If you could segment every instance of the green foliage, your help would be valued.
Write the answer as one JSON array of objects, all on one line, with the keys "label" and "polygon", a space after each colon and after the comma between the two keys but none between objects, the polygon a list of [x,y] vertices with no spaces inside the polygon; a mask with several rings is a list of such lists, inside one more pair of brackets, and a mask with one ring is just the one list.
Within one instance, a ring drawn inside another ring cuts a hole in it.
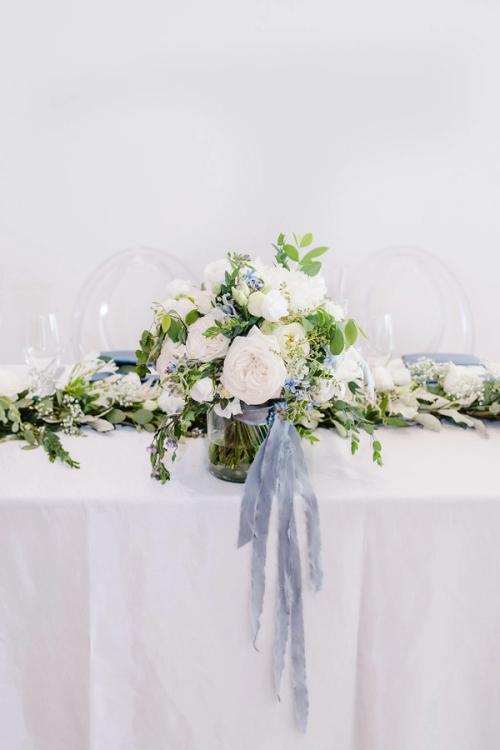
[{"label": "green foliage", "polygon": [[316,259],[328,251],[328,247],[324,246],[316,247],[310,250],[301,258],[299,252],[313,243],[313,236],[310,232],[302,236],[293,234],[295,245],[287,243],[285,234],[281,233],[273,246],[276,252],[275,257],[276,261],[285,268],[290,270],[289,261],[290,260],[298,264],[298,268],[306,274],[310,276],[315,276],[321,271],[321,263]]}]

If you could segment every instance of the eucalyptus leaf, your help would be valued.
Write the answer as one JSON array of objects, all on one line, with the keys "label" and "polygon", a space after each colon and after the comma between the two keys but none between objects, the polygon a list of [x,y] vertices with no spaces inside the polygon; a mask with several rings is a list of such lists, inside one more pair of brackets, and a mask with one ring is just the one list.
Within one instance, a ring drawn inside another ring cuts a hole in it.
[{"label": "eucalyptus leaf", "polygon": [[310,276],[314,276],[318,274],[321,268],[321,263],[314,261],[306,264],[301,264],[301,270],[305,273]]},{"label": "eucalyptus leaf", "polygon": [[108,412],[105,416],[106,420],[113,425],[118,424],[126,420],[126,413],[120,409],[115,408]]},{"label": "eucalyptus leaf", "polygon": [[324,246],[322,247],[318,247],[311,250],[302,258],[301,263],[303,265],[309,264],[313,260],[321,256],[328,251],[328,247]]},{"label": "eucalyptus leaf", "polygon": [[292,245],[287,244],[284,246],[284,250],[287,256],[292,260],[298,262],[299,260],[299,254],[297,249]]},{"label": "eucalyptus leaf", "polygon": [[358,329],[356,324],[353,319],[349,319],[345,326],[344,333],[346,341],[348,346],[352,346],[356,342],[358,334]]},{"label": "eucalyptus leaf", "polygon": [[340,327],[336,327],[334,331],[330,340],[330,350],[333,355],[338,355],[342,353],[344,349],[345,343],[344,339],[344,335]]},{"label": "eucalyptus leaf", "polygon": [[137,412],[133,413],[132,417],[135,422],[140,425],[145,425],[152,421],[154,417],[154,413],[146,409],[139,409]]}]

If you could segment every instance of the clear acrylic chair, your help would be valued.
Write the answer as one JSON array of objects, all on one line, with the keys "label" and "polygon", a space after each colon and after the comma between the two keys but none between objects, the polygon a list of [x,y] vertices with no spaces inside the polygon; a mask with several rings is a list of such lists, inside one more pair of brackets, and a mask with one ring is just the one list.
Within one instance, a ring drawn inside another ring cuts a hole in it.
[{"label": "clear acrylic chair", "polygon": [[191,274],[187,266],[175,256],[167,252],[151,248],[137,247],[114,254],[95,269],[85,282],[79,294],[72,313],[71,344],[74,357],[79,358],[91,351],[136,351],[142,330],[149,328],[152,319],[151,306],[153,302],[162,302],[167,296],[166,289],[168,282],[176,278],[190,279]]},{"label": "clear acrylic chair", "polygon": [[419,248],[402,246],[384,248],[365,256],[355,268],[348,282],[349,311],[369,327],[369,321],[375,321],[387,313],[392,319],[394,354],[399,355],[411,352],[451,352],[474,353],[474,326],[471,308],[468,298],[460,282],[449,267],[435,255]]}]

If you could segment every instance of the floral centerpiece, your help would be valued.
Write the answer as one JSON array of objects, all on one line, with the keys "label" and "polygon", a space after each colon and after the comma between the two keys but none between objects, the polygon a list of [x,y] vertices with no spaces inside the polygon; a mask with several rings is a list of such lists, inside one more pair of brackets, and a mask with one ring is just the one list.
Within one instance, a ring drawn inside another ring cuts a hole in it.
[{"label": "floral centerpiece", "polygon": [[[302,437],[314,442],[317,425],[334,427],[351,438],[353,451],[357,449],[359,430],[372,434],[373,426],[363,413],[363,386],[371,387],[369,370],[354,346],[360,329],[354,320],[345,318],[343,311],[328,294],[320,259],[329,248],[313,245],[313,236],[309,233],[289,241],[280,233],[275,246],[274,262],[269,264],[245,254],[229,253],[226,258],[207,264],[200,285],[181,280],[171,281],[165,302],[154,304],[154,320],[151,330],[143,333],[137,354],[138,374],[147,376],[150,362],[155,364],[163,392],[163,404],[167,413],[155,434],[151,454],[153,476],[163,481],[169,478],[169,464],[175,457],[179,440],[208,426],[210,470],[218,477],[235,481],[244,481],[249,467],[269,429],[270,416],[278,409],[281,418],[292,423]],[[374,439],[374,459],[380,462],[380,444]]]}]

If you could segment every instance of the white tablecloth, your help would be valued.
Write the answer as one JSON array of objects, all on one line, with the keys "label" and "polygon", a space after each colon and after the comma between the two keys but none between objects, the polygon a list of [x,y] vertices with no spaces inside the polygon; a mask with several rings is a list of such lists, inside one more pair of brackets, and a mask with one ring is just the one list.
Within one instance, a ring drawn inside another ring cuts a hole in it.
[{"label": "white tablecloth", "polygon": [[49,464],[41,451],[22,451],[19,444],[0,445],[0,748],[16,750],[499,750],[500,738],[500,425],[490,426],[489,439],[451,427],[438,434],[416,429],[381,431],[386,465],[382,468],[371,465],[368,446],[351,458],[347,442],[324,432],[319,445],[305,449],[320,503],[325,581],[319,595],[305,589],[304,606],[311,710],[308,734],[303,737],[294,726],[288,673],[280,704],[273,693],[271,675],[275,572],[274,535],[270,540],[267,594],[258,654],[251,646],[249,615],[249,549],[236,550],[241,486],[222,483],[206,473],[204,440],[190,441],[169,485],[162,486],[149,479],[147,436],[128,431],[64,440],[74,456],[81,460],[80,472]]}]

